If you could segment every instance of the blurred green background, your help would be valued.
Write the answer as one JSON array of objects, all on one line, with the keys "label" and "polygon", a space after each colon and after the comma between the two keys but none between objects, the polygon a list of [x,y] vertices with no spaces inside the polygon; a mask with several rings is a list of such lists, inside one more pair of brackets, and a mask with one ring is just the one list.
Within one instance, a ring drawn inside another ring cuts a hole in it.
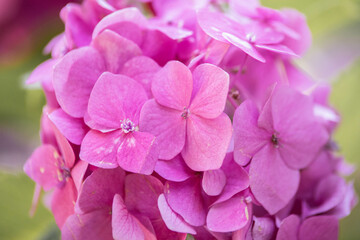
[{"label": "blurred green background", "polygon": [[[22,173],[22,166],[33,150],[39,143],[39,121],[42,108],[45,102],[44,96],[39,88],[33,86],[29,87],[24,85],[24,80],[32,69],[48,57],[42,55],[42,49],[51,38],[63,30],[63,26],[56,13],[60,8],[59,4],[49,12],[47,8],[37,8],[36,12],[47,11],[46,15],[31,26],[31,34],[25,35],[19,44],[15,46],[12,52],[0,52],[0,239],[8,240],[29,239],[58,239],[58,232],[52,216],[41,203],[35,216],[30,219],[28,214],[31,202],[34,187],[34,183]],[[331,102],[342,115],[342,122],[334,137],[340,145],[340,153],[351,163],[360,166],[360,102],[359,98],[360,84],[360,0],[265,0],[261,2],[266,6],[277,8],[290,7],[296,8],[307,16],[308,22],[313,34],[313,45],[305,57],[299,63],[302,67],[319,81],[331,82],[333,86]],[[340,234],[340,239],[360,239],[360,205],[353,210],[351,215],[341,221]],[[356,192],[360,193],[360,169],[351,176],[355,181]],[[0,43],[6,32],[0,21]],[[31,14],[38,14],[33,11]]]}]

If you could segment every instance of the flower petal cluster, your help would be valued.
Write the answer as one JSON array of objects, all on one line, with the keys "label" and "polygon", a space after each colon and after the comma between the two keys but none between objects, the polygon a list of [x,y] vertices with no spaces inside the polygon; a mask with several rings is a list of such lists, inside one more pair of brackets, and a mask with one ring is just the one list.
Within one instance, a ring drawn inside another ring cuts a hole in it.
[{"label": "flower petal cluster", "polygon": [[293,63],[310,46],[311,36],[304,16],[295,10],[277,10],[264,7],[256,0],[191,0],[181,1],[149,0],[127,1],[84,0],[82,4],[71,3],[64,7],[60,14],[65,26],[65,32],[54,38],[45,49],[53,56],[37,67],[29,77],[27,83],[41,82],[47,102],[42,115],[40,134],[42,145],[36,149],[24,166],[24,171],[35,183],[34,207],[38,201],[41,190],[49,192],[52,211],[64,239],[161,239],[184,239],[189,235],[201,239],[337,239],[340,219],[349,215],[358,200],[352,183],[344,180],[353,170],[338,153],[331,135],[341,119],[328,102],[330,87],[319,84]]}]

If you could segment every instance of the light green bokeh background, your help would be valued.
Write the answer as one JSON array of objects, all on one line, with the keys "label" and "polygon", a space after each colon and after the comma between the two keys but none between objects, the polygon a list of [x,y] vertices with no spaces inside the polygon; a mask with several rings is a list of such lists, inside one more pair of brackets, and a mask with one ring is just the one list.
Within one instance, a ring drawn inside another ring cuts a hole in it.
[{"label": "light green bokeh background", "polygon": [[[62,30],[59,22],[47,23],[43,29],[33,38],[37,39],[33,53],[20,61],[6,67],[0,66],[0,239],[8,240],[47,239],[57,239],[58,232],[51,214],[41,204],[34,218],[30,219],[28,213],[31,202],[34,185],[21,171],[22,165],[31,152],[39,143],[38,131],[41,108],[45,102],[42,92],[38,90],[24,88],[23,80],[28,72],[46,58],[41,55],[42,48],[51,37]],[[322,81],[330,81],[333,85],[333,91],[331,95],[331,102],[342,115],[342,122],[335,135],[340,147],[340,152],[351,163],[360,165],[360,102],[359,98],[360,86],[360,62],[358,53],[360,48],[360,0],[267,0],[262,1],[264,5],[276,8],[293,7],[304,13],[307,17],[309,25],[313,33],[313,46],[300,64]],[[358,205],[349,217],[341,221],[340,234],[340,239],[360,239],[360,208]],[[349,62],[337,70],[332,64],[343,57],[344,51],[348,54],[344,57]],[[356,191],[360,194],[360,173],[358,169],[352,176],[355,180]],[[327,62],[331,68],[327,69]],[[316,66],[323,66],[317,70]]]}]

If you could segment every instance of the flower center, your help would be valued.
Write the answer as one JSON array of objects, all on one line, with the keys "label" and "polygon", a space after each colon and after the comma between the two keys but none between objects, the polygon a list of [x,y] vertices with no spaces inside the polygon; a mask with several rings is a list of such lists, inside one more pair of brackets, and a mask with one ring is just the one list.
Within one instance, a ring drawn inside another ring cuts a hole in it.
[{"label": "flower center", "polygon": [[187,119],[189,117],[190,113],[189,109],[185,107],[184,108],[184,109],[181,115],[182,118]]},{"label": "flower center", "polygon": [[271,138],[271,141],[276,148],[280,147],[279,146],[279,140],[275,133],[274,133]]},{"label": "flower center", "polygon": [[121,128],[125,134],[126,133],[132,132],[136,130],[136,126],[135,125],[131,120],[127,119],[126,119],[122,121],[121,122]]},{"label": "flower center", "polygon": [[246,40],[247,38],[248,42],[253,43],[256,41],[256,35],[252,34],[254,33],[249,33],[246,35]]}]

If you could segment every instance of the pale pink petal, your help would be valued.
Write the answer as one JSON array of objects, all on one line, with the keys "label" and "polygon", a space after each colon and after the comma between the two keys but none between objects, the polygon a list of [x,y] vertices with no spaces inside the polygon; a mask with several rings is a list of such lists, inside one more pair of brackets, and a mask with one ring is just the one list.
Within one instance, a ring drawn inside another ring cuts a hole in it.
[{"label": "pale pink petal", "polygon": [[166,159],[166,160],[174,158],[178,154],[180,153],[183,148],[185,143],[186,125],[186,120],[181,117],[181,111],[175,110],[161,106],[153,99],[146,102],[143,106],[140,116],[140,122],[139,127],[141,131],[150,133],[156,137],[156,141],[158,145],[159,149],[159,159]]},{"label": "pale pink petal", "polygon": [[271,135],[265,130],[257,126],[259,114],[258,110],[255,104],[252,101],[248,100],[244,102],[236,109],[233,120],[234,132],[234,158],[237,163],[242,166],[247,165],[250,160],[254,155],[257,152],[271,139]]},{"label": "pale pink petal", "polygon": [[98,209],[111,209],[112,204],[114,195],[118,194],[122,195],[124,190],[123,185],[124,183],[125,173],[122,169],[118,168],[109,170],[105,169],[98,169],[93,172],[84,182],[78,200],[76,204],[76,212],[81,213],[85,213],[97,210]]},{"label": "pale pink petal", "polygon": [[192,114],[187,120],[187,131],[185,147],[182,152],[182,155],[187,165],[194,171],[203,171],[220,168],[229,145],[232,133],[231,119],[223,112],[220,116],[214,119],[205,119]]},{"label": "pale pink petal", "polygon": [[133,7],[134,8],[127,8],[116,11],[111,14],[108,15],[101,20],[96,26],[93,32],[93,39],[97,36],[102,32],[107,29],[114,30],[116,31],[117,26],[123,22],[127,22],[134,23],[134,25],[145,26],[146,26],[147,21],[146,19],[138,9]]},{"label": "pale pink petal", "polygon": [[78,161],[71,170],[71,176],[73,180],[77,190],[80,191],[80,189],[82,185],[86,171],[87,170],[89,165],[87,162],[80,160],[78,160]]},{"label": "pale pink petal", "polygon": [[55,65],[53,82],[56,95],[58,101],[63,110],[73,117],[83,117],[87,107],[89,97],[93,86],[101,73],[105,71],[105,64],[102,57],[98,51],[90,47],[83,47],[69,52]]},{"label": "pale pink petal", "polygon": [[77,240],[81,239],[92,240],[113,240],[112,232],[111,219],[111,207],[107,209],[96,210],[88,213],[82,214],[74,214],[67,218],[67,219],[61,230],[61,239],[66,240]]},{"label": "pale pink petal", "polygon": [[193,82],[192,75],[190,71],[183,63],[176,61],[170,61],[157,73],[153,80],[152,85],[152,92],[156,101],[160,104],[164,106],[182,111],[189,106],[190,101],[193,87]]},{"label": "pale pink petal", "polygon": [[166,199],[170,207],[177,213],[184,218],[186,222],[194,226],[200,226],[205,224],[206,212],[205,206],[202,198],[201,191],[201,185],[200,178],[196,177],[193,177],[183,182],[167,182],[165,185],[165,189],[164,191]]},{"label": "pale pink petal", "polygon": [[[163,193],[163,184],[156,178],[152,176],[148,176],[137,174],[131,174],[126,176],[125,181],[125,203],[129,211],[135,211],[151,219],[156,219],[160,217],[160,213],[157,206],[158,196]],[[146,199],[146,201],[141,201],[141,199],[144,200]]]},{"label": "pale pink petal", "polygon": [[118,240],[127,239],[141,240],[145,239],[145,237],[141,227],[140,228],[141,223],[133,216],[129,213],[127,209],[121,196],[116,194],[113,201],[112,216],[112,231],[114,239]]},{"label": "pale pink petal", "polygon": [[148,57],[144,56],[138,56],[131,59],[125,63],[122,69],[121,74],[123,74],[132,78],[141,84],[144,88],[149,98],[152,97],[151,86],[152,80],[153,80],[156,73],[161,69],[159,65],[152,59]]},{"label": "pale pink petal", "polygon": [[123,134],[121,130],[117,130],[112,132],[107,133],[103,133],[95,130],[90,130],[84,138],[81,146],[80,153],[80,159],[92,165],[102,168],[115,168],[118,166],[117,157],[117,153],[118,147],[123,140]]},{"label": "pale pink petal", "polygon": [[250,219],[249,217],[249,213],[247,205],[243,197],[236,196],[224,202],[219,203],[212,206],[209,210],[206,221],[206,224],[209,230],[216,232],[228,232],[235,231],[243,227],[247,224]]},{"label": "pale pink petal", "polygon": [[298,231],[300,224],[300,218],[296,215],[290,215],[282,221],[279,227],[278,234],[277,232],[276,240],[281,240],[298,239]]},{"label": "pale pink petal", "polygon": [[101,33],[94,39],[92,43],[93,47],[97,49],[103,57],[105,61],[106,66],[106,70],[113,73],[119,73],[125,63],[133,57],[141,55],[141,49],[133,42],[125,38],[114,32],[109,30],[106,30]]},{"label": "pale pink petal", "polygon": [[217,169],[215,170],[209,170],[204,172],[203,174],[202,183],[202,187],[206,194],[210,196],[216,196],[220,194],[224,188],[224,187],[226,183],[226,176],[222,169]]},{"label": "pale pink petal", "polygon": [[59,108],[51,113],[49,116],[49,118],[54,124],[59,131],[71,142],[77,145],[80,145],[84,137],[88,130],[88,128],[85,124],[82,118],[74,118],[69,115]]},{"label": "pale pink petal", "polygon": [[261,150],[254,156],[250,165],[249,178],[250,176],[250,187],[255,197],[270,214],[273,215],[287,205],[294,196],[298,188],[300,177],[298,171],[288,168],[283,162],[275,148],[271,145],[268,145]]},{"label": "pale pink petal", "polygon": [[224,110],[228,93],[229,87],[229,75],[225,71],[218,67],[214,65],[208,64],[201,64],[194,70],[193,75],[194,82],[193,97],[191,104],[189,108],[190,112],[198,115],[202,117],[212,119],[218,117]]},{"label": "pale pink petal", "polygon": [[196,233],[195,229],[183,220],[183,218],[173,211],[167,202],[165,197],[164,194],[161,194],[158,199],[158,205],[162,218],[169,229],[173,231],[185,233],[196,234]]},{"label": "pale pink petal", "polygon": [[295,57],[299,57],[293,51],[284,45],[278,44],[269,44],[265,45],[259,44],[254,45],[258,48],[270,51],[277,53],[278,53]]},{"label": "pale pink petal", "polygon": [[162,177],[167,180],[177,182],[181,182],[186,180],[194,175],[194,172],[190,169],[188,168],[180,154],[170,160],[161,160],[157,161],[155,168],[156,173],[157,173]]},{"label": "pale pink petal", "polygon": [[58,176],[59,169],[57,165],[60,157],[56,149],[51,145],[46,144],[39,147],[33,152],[31,156],[27,161],[24,166],[24,170],[27,175],[37,183],[41,185],[45,190],[49,190],[54,187],[60,184],[61,180]]},{"label": "pale pink petal", "polygon": [[64,186],[55,190],[52,196],[51,206],[51,210],[54,216],[56,223],[60,229],[61,229],[67,218],[74,213],[75,201],[76,203],[77,197],[77,190],[72,179],[71,178],[67,178],[65,183]]},{"label": "pale pink petal", "polygon": [[338,239],[339,227],[339,220],[334,216],[315,216],[307,219],[303,222],[299,230],[299,240],[334,240]]},{"label": "pale pink petal", "polygon": [[100,130],[120,129],[122,121],[129,119],[137,126],[141,108],[147,99],[147,96],[145,91],[139,83],[128,77],[123,75],[117,75],[107,72],[102,74],[96,83],[90,96],[88,110],[89,115],[92,121],[93,121],[97,124],[108,127],[105,129],[97,129]]}]

